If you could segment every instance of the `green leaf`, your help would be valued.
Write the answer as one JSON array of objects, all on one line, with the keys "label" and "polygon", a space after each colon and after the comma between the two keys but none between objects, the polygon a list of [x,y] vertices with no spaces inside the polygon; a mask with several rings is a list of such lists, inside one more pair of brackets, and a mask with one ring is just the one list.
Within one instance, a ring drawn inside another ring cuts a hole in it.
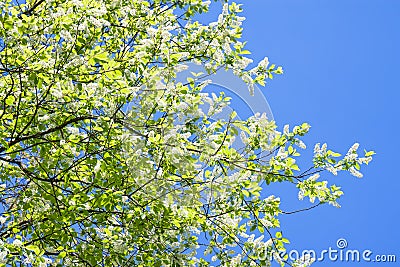
[{"label": "green leaf", "polygon": [[365,149],[365,156],[367,157],[372,156],[376,154],[375,152],[371,150],[372,151],[366,151]]},{"label": "green leaf", "polygon": [[7,105],[12,105],[15,101],[15,97],[13,95],[9,95],[6,100],[7,101],[5,101]]},{"label": "green leaf", "polygon": [[248,50],[243,50],[239,52],[241,53],[239,54],[245,55],[250,54],[252,53]]},{"label": "green leaf", "polygon": [[96,131],[102,132],[103,130],[103,128],[98,126],[95,126],[92,128]]},{"label": "green leaf", "polygon": [[108,53],[106,52],[101,52],[103,53],[96,54],[94,57],[95,60],[100,61],[106,62],[108,59]]},{"label": "green leaf", "polygon": [[285,243],[289,244],[290,242],[288,239],[284,238],[283,238],[280,240],[284,243]]},{"label": "green leaf", "polygon": [[339,153],[334,152],[330,150],[328,151],[331,156],[334,157],[339,157],[342,155]]},{"label": "green leaf", "polygon": [[40,248],[38,246],[34,245],[29,245],[25,247],[27,249],[31,251],[35,251],[33,252],[37,255],[41,254],[40,253]]}]

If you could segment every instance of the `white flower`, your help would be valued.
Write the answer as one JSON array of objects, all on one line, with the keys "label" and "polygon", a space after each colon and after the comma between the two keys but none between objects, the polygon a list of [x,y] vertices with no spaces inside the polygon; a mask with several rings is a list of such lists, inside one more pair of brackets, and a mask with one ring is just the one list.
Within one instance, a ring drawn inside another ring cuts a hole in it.
[{"label": "white flower", "polygon": [[264,238],[264,235],[261,235],[261,236],[254,240],[254,244],[255,246],[259,246],[261,242]]},{"label": "white flower", "polygon": [[180,65],[176,65],[174,68],[175,72],[181,72],[189,68],[187,67],[189,66],[182,64],[178,64]]},{"label": "white flower", "polygon": [[97,161],[97,162],[94,168],[94,172],[96,173],[100,171],[101,167],[101,161]]},{"label": "white flower", "polygon": [[71,147],[70,150],[73,155],[78,156],[79,156],[80,152],[79,153],[76,149],[76,147]]},{"label": "white flower", "polygon": [[347,153],[345,157],[345,159],[352,161],[357,159],[358,155],[355,153]]},{"label": "white flower", "polygon": [[228,7],[229,7],[228,3],[225,3],[223,6],[222,14],[226,15],[227,13],[228,15]]},{"label": "white flower", "polygon": [[45,257],[43,257],[45,264],[51,264],[53,262],[52,259]]},{"label": "white flower", "polygon": [[326,167],[326,171],[327,170],[332,173],[332,174],[337,175],[338,168],[331,165],[327,165]]},{"label": "white flower", "polygon": [[351,167],[349,170],[352,175],[358,178],[362,178],[363,176],[363,174],[355,169],[354,167]]},{"label": "white flower", "polygon": [[164,41],[168,41],[171,37],[172,36],[171,33],[167,30],[163,30],[161,33],[161,37]]},{"label": "white flower", "polygon": [[[218,22],[211,22],[211,24],[210,22],[208,26],[211,28],[218,26]],[[197,60],[197,62],[198,62],[198,61]]]},{"label": "white flower", "polygon": [[180,102],[182,103],[178,103],[180,104],[176,106],[177,110],[186,110],[188,108],[188,104],[184,102]]},{"label": "white flower", "polygon": [[0,224],[4,224],[6,222],[7,218],[2,216],[0,216]]},{"label": "white flower", "polygon": [[23,244],[21,240],[17,239],[15,239],[12,244],[15,246],[19,247],[23,245],[21,244]]},{"label": "white flower", "polygon": [[306,254],[302,256],[303,257],[295,261],[293,266],[297,266],[306,267],[311,265],[315,260],[315,258],[311,258],[311,255],[307,254]]},{"label": "white flower", "polygon": [[264,226],[269,227],[267,228],[272,227],[273,227],[273,223],[272,223],[270,218],[266,217],[261,218],[260,220]]},{"label": "white flower", "polygon": [[8,251],[6,250],[4,250],[0,252],[0,263],[5,263],[5,261],[4,261],[8,253]]},{"label": "white flower", "polygon": [[240,232],[239,235],[244,238],[248,238],[249,236],[249,235],[243,232]]},{"label": "white flower", "polygon": [[207,1],[205,1],[200,4],[203,6],[207,6],[208,7],[211,3],[211,1],[209,0]]},{"label": "white flower", "polygon": [[363,164],[368,164],[372,159],[372,158],[370,155],[369,157],[359,158],[357,160],[358,163]]},{"label": "white flower", "polygon": [[61,30],[59,34],[61,38],[63,38],[66,42],[70,42],[74,40],[74,39],[70,33],[71,32],[69,32],[65,30]]},{"label": "white flower", "polygon": [[265,241],[265,246],[268,247],[272,246],[274,244],[272,239],[270,238],[266,243]]},{"label": "white flower", "polygon": [[354,152],[358,149],[359,146],[359,143],[357,143],[353,144],[353,145],[349,150],[348,152],[351,152],[349,153]]},{"label": "white flower", "polygon": [[248,139],[244,131],[241,131],[240,136],[241,139],[244,144],[246,144],[248,141]]},{"label": "white flower", "polygon": [[83,7],[83,4],[81,0],[71,0],[72,5],[75,6],[79,7]]},{"label": "white flower", "polygon": [[324,153],[325,153],[327,148],[327,144],[325,143],[324,143],[321,148],[321,152]]},{"label": "white flower", "polygon": [[316,181],[320,176],[320,175],[321,174],[317,173],[313,175],[308,178],[308,180],[312,181]]},{"label": "white flower", "polygon": [[289,126],[290,125],[286,124],[283,129],[283,133],[286,135],[290,134],[289,133]]},{"label": "white flower", "polygon": [[280,147],[276,155],[277,160],[278,159],[282,159],[286,158],[288,153],[286,152],[284,147]]},{"label": "white flower", "polygon": [[84,21],[84,22],[79,24],[78,26],[78,30],[81,31],[86,31],[88,29],[87,22],[88,21]]},{"label": "white flower", "polygon": [[274,200],[278,200],[279,202],[280,199],[275,197],[274,195],[272,195],[268,196],[265,200],[264,199],[265,203],[273,202]]},{"label": "white flower", "polygon": [[281,265],[283,264],[282,258],[280,256],[278,252],[274,251],[273,253],[273,257],[275,260],[276,261]]},{"label": "white flower", "polygon": [[266,57],[261,61],[259,62],[258,67],[261,68],[266,69],[269,63],[268,57]]},{"label": "white flower", "polygon": [[238,255],[237,256],[232,258],[231,262],[231,266],[236,266],[240,264],[241,263],[242,255],[240,254]]},{"label": "white flower", "polygon": [[183,139],[188,139],[192,134],[189,132],[184,132],[186,133],[182,133],[181,136]]},{"label": "white flower", "polygon": [[299,148],[304,149],[306,149],[306,146],[304,142],[300,140],[296,140],[298,141],[296,142]]},{"label": "white flower", "polygon": [[57,12],[53,12],[51,13],[53,18],[57,18],[65,15],[65,10],[63,9],[58,9]]},{"label": "white flower", "polygon": [[49,119],[50,117],[50,116],[46,114],[47,115],[41,116],[37,119],[39,120],[37,121],[45,121]]},{"label": "white flower", "polygon": [[76,135],[80,134],[79,133],[79,129],[75,127],[66,127],[66,130],[70,133]]},{"label": "white flower", "polygon": [[50,92],[54,97],[58,98],[62,98],[63,96],[63,94],[61,88],[55,89],[57,88],[52,88]]},{"label": "white flower", "polygon": [[342,207],[335,201],[329,201],[329,204],[333,205],[334,207],[338,208]]},{"label": "white flower", "polygon": [[97,9],[93,9],[91,10],[93,15],[98,17],[102,16],[107,13],[107,8],[106,10],[105,6],[101,6],[101,7]]},{"label": "white flower", "polygon": [[136,59],[140,60],[144,57],[148,55],[147,54],[145,51],[140,51],[135,54],[135,58],[138,58]]},{"label": "white flower", "polygon": [[201,233],[199,229],[195,227],[190,227],[190,231],[195,234],[198,235]]},{"label": "white flower", "polygon": [[254,94],[254,84],[253,83],[249,83],[248,86],[249,91],[251,96],[255,95]]},{"label": "white flower", "polygon": [[318,144],[315,144],[314,149],[314,153],[317,154],[320,152],[320,143],[316,143]]},{"label": "white flower", "polygon": [[238,16],[236,17],[237,21],[239,21],[241,22],[247,19],[244,17]]},{"label": "white flower", "polygon": [[255,236],[256,235],[252,234],[248,237],[247,242],[249,242],[249,243],[253,242]]},{"label": "white flower", "polygon": [[34,256],[31,252],[30,254],[28,254],[26,258],[25,258],[23,262],[26,264],[28,264],[32,263],[35,259],[34,260]]},{"label": "white flower", "polygon": [[99,87],[98,83],[90,83],[86,85],[87,89],[91,90],[95,90]]}]

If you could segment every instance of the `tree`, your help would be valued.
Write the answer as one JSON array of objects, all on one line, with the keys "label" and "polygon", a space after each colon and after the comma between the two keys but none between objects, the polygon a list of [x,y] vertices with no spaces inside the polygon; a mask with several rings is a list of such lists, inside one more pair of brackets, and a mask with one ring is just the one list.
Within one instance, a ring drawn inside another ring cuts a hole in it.
[{"label": "tree", "polygon": [[[249,53],[241,41],[241,5],[225,3],[217,21],[203,26],[196,18],[209,9],[210,1],[192,0],[132,0],[120,1],[32,0],[22,4],[9,0],[0,2],[0,173],[1,185],[0,266],[207,266],[211,264],[223,266],[269,266],[272,257],[283,264],[287,263],[281,253],[287,240],[278,232],[274,237],[270,231],[279,229],[280,199],[273,196],[262,198],[259,192],[270,183],[285,182],[299,188],[299,198],[308,197],[315,207],[324,203],[338,206],[337,200],[342,194],[339,187],[317,179],[322,172],[348,171],[360,178],[359,165],[370,162],[373,151],[366,152],[364,157],[358,157],[356,144],[343,156],[317,144],[310,168],[301,171],[295,160],[304,144],[300,139],[311,127],[305,123],[290,130],[287,125],[280,133],[274,123],[260,113],[241,121],[233,112],[229,119],[212,121],[211,117],[229,104],[229,99],[223,94],[213,97],[201,92],[207,84],[207,74],[195,73],[187,78],[187,83],[177,82],[176,75],[190,62],[203,65],[209,74],[220,68],[230,69],[248,84],[251,94],[255,83],[264,85],[265,81],[282,72],[282,68],[268,62],[267,57],[253,68],[248,67],[252,60],[244,56]],[[238,149],[232,145],[236,136],[244,145]],[[211,105],[207,112],[200,108],[203,102]],[[310,263],[293,262],[294,267]]]}]

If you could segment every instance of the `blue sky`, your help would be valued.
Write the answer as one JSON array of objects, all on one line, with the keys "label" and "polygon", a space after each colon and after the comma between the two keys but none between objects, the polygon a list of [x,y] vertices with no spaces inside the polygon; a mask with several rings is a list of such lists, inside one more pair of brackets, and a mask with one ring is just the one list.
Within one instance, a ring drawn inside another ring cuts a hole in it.
[{"label": "blue sky", "polygon": [[[342,208],[338,209],[331,206],[324,206],[310,211],[280,217],[283,234],[291,240],[288,250],[312,249],[318,253],[328,248],[337,249],[336,241],[342,237],[348,242],[345,250],[372,251],[371,260],[377,255],[396,255],[397,263],[357,262],[332,261],[327,259],[312,266],[397,266],[400,259],[400,232],[398,228],[399,208],[398,191],[400,187],[400,179],[396,173],[397,161],[400,146],[397,140],[397,133],[400,129],[397,109],[400,98],[398,79],[400,56],[400,33],[398,29],[400,24],[400,1],[394,0],[338,0],[332,1],[302,0],[253,0],[242,2],[245,16],[243,40],[248,41],[247,47],[252,53],[251,57],[257,62],[267,55],[270,61],[283,66],[285,73],[271,81],[262,89],[269,103],[277,123],[281,128],[286,124],[294,125],[308,122],[312,127],[310,133],[303,139],[309,145],[300,162],[303,167],[310,166],[313,145],[318,142],[327,142],[329,147],[344,154],[354,142],[360,142],[360,148],[377,151],[372,163],[362,170],[365,178],[359,179],[346,174],[335,176],[325,175],[329,182],[341,186],[345,193],[340,202]],[[289,210],[308,206],[307,200],[299,203],[296,190],[288,186],[266,187],[265,194],[274,194],[281,197],[283,210]],[[206,19],[213,18],[218,13],[213,9]]]},{"label": "blue sky", "polygon": [[[321,207],[311,211],[281,217],[283,232],[291,241],[289,249],[313,249],[317,251],[336,247],[336,240],[343,237],[348,241],[348,249],[371,250],[374,254],[395,254],[400,262],[400,231],[398,227],[400,178],[397,173],[399,146],[397,139],[399,128],[398,110],[400,98],[398,76],[400,57],[400,0],[337,0],[333,1],[301,0],[252,0],[243,2],[245,20],[243,39],[248,41],[247,48],[252,51],[252,58],[257,61],[267,55],[272,62],[282,65],[286,73],[267,84],[263,89],[278,125],[308,122],[312,127],[308,136],[304,139],[308,145],[303,166],[308,166],[312,148],[316,142],[327,142],[330,147],[339,152],[345,153],[354,142],[360,142],[360,148],[372,149],[378,152],[373,161],[367,168],[363,168],[364,178],[360,179],[344,174],[335,177],[327,176],[331,182],[341,186],[345,193],[340,202],[343,207],[339,209],[329,206]],[[297,201],[295,191],[289,189],[273,192],[287,202],[281,204],[288,209]],[[326,260],[312,266],[372,266],[378,263],[354,262],[333,262]],[[379,263],[379,266],[397,266],[398,263]]]}]

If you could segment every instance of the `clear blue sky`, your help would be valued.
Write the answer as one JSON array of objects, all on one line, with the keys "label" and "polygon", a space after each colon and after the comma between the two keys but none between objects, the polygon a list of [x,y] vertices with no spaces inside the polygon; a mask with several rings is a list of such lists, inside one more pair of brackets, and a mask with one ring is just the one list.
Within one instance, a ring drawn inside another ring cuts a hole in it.
[{"label": "clear blue sky", "polygon": [[[330,182],[341,186],[345,193],[340,202],[342,208],[338,209],[331,206],[325,206],[306,212],[281,217],[283,233],[291,242],[287,249],[313,249],[318,252],[328,248],[337,249],[336,242],[339,238],[345,238],[348,243],[347,249],[371,250],[374,254],[396,254],[398,263],[334,262],[328,260],[314,263],[313,266],[398,266],[400,259],[399,200],[400,178],[397,171],[400,148],[398,139],[400,87],[398,82],[400,57],[400,0],[337,0],[333,1],[303,0],[253,0],[242,2],[245,16],[243,40],[249,41],[247,47],[252,53],[252,58],[257,62],[267,55],[271,62],[282,65],[286,73],[272,81],[263,89],[278,125],[288,124],[292,125],[308,122],[312,127],[308,136],[304,139],[308,145],[302,165],[308,168],[311,158],[313,145],[317,142],[325,142],[336,151],[343,153],[355,142],[360,142],[360,147],[377,151],[373,162],[363,170],[364,178],[360,180],[345,173],[336,177],[326,176]],[[296,190],[284,187],[272,187],[266,189],[283,199],[282,208],[289,210],[307,206],[308,202],[298,203]],[[212,17],[217,13],[212,12],[207,16]]]},{"label": "clear blue sky", "polygon": [[[374,149],[377,153],[373,162],[364,171],[364,179],[358,179],[349,175],[329,177],[332,182],[342,186],[345,193],[340,202],[342,209],[327,206],[303,213],[281,217],[284,233],[291,241],[290,248],[323,250],[336,247],[336,240],[342,237],[348,240],[348,249],[370,249],[376,254],[396,254],[398,263],[380,263],[379,266],[398,266],[400,259],[399,200],[400,178],[397,171],[400,146],[398,141],[400,88],[399,84],[400,44],[400,0],[337,0],[333,1],[303,0],[252,0],[243,2],[245,21],[243,39],[248,40],[248,46],[254,60],[261,60],[266,54],[273,61],[283,66],[286,73],[270,82],[264,90],[278,125],[282,126],[287,123],[293,125],[306,121],[313,126],[306,139],[310,152],[315,142],[325,142],[340,152],[345,152],[352,143],[359,142],[361,148]],[[374,266],[378,263],[357,263],[331,262],[326,260],[312,266]],[[275,192],[288,202],[297,200],[293,192]],[[289,208],[291,203],[283,203]]]}]

